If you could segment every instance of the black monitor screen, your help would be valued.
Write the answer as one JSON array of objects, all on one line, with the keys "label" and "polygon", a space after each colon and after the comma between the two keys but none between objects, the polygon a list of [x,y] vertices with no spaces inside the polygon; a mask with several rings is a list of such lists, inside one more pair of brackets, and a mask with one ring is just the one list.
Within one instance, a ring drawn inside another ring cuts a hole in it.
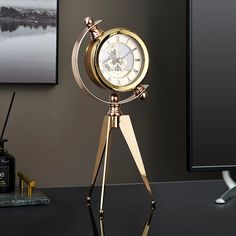
[{"label": "black monitor screen", "polygon": [[236,168],[236,0],[190,0],[188,6],[188,43],[189,61],[188,66],[189,72],[187,77],[188,91],[188,154],[190,170],[224,170]]}]

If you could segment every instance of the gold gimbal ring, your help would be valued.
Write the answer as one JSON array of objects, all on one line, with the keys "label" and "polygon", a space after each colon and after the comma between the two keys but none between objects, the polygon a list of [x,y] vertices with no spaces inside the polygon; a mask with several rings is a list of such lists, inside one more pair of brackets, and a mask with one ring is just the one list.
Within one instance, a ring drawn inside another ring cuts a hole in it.
[{"label": "gold gimbal ring", "polygon": [[[83,81],[78,67],[79,61],[79,54],[81,47],[81,45],[85,37],[90,30],[101,22],[103,20],[97,20],[99,21],[95,21],[93,25],[88,28],[87,27],[81,32],[76,41],[73,48],[72,56],[71,60],[72,64],[72,69],[74,77],[77,83],[83,92],[92,98],[106,104],[111,104],[111,101],[105,100],[98,97],[89,90],[86,86]],[[122,100],[117,103],[122,104],[124,104],[132,101],[138,98],[142,95],[149,85],[142,85],[142,91],[141,89],[140,93],[134,92],[134,94],[125,99]]]}]

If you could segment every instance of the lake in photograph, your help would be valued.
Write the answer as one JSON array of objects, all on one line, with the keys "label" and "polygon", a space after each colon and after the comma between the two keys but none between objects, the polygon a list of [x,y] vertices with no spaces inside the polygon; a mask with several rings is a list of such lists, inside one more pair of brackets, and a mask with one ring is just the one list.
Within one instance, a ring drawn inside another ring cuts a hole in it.
[{"label": "lake in photograph", "polygon": [[[0,83],[56,83],[56,64],[57,60],[56,56],[57,48],[57,30],[56,1],[52,0],[29,0],[25,1],[7,0],[0,0]],[[28,3],[29,8],[25,8],[27,5],[21,5],[20,2],[24,2],[22,4]],[[3,6],[3,3],[8,4],[7,6]],[[44,7],[42,6],[48,6],[48,10]],[[48,3],[46,5],[41,3],[46,2]]]}]

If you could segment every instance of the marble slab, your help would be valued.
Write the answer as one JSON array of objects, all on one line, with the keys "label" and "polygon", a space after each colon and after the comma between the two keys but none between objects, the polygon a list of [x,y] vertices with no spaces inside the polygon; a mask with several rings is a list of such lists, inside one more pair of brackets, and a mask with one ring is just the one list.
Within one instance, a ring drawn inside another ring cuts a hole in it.
[{"label": "marble slab", "polygon": [[23,190],[23,191],[18,188],[16,188],[15,192],[9,193],[0,194],[0,207],[5,207],[22,206],[39,205],[43,205],[48,204],[50,203],[50,199],[37,189],[34,189],[31,197],[30,198],[27,194],[27,190]]}]

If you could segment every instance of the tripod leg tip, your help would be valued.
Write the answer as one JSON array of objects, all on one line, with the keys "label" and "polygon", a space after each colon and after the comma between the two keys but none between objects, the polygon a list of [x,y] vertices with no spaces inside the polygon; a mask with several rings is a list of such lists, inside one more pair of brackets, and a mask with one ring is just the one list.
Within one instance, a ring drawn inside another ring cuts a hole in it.
[{"label": "tripod leg tip", "polygon": [[156,209],[156,203],[153,199],[151,202],[151,205],[152,209]]},{"label": "tripod leg tip", "polygon": [[89,197],[87,197],[86,202],[87,206],[90,206],[91,202],[91,198]]}]

